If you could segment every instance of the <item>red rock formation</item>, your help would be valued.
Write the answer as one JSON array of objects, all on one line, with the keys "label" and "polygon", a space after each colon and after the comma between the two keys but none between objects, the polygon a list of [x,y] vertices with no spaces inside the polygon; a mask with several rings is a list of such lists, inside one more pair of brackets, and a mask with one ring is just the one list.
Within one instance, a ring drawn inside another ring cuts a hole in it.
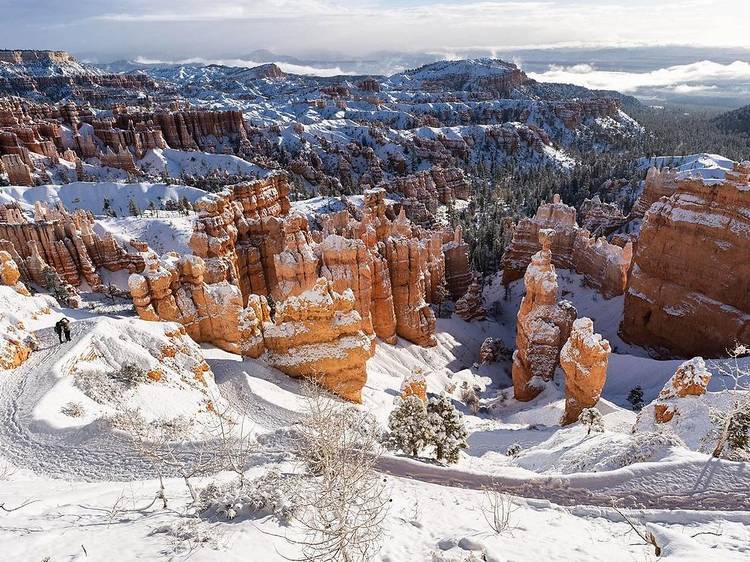
[{"label": "red rock formation", "polygon": [[611,349],[608,341],[595,333],[591,319],[585,317],[576,319],[573,323],[569,338],[563,347],[560,354],[560,364],[565,373],[565,391],[566,403],[561,425],[567,425],[576,421],[584,408],[590,408],[596,405],[599,399],[606,380],[608,361]]},{"label": "red rock formation", "polygon": [[362,330],[369,335],[374,333],[370,311],[372,304],[372,257],[364,242],[358,239],[349,239],[333,234],[324,238],[318,249],[320,254],[321,264],[320,275],[329,280],[332,290],[338,293],[343,293],[347,288],[353,291],[357,304],[356,308],[362,318]]},{"label": "red rock formation", "polygon": [[90,212],[79,210],[69,214],[64,208],[50,209],[37,202],[33,220],[29,220],[17,205],[0,205],[0,240],[6,240],[5,249],[13,248],[12,256],[22,274],[24,281],[47,286],[41,271],[45,265],[51,265],[70,285],[78,286],[83,279],[95,290],[101,290],[101,281],[96,269],[104,268],[110,271],[128,270],[132,272],[143,270],[143,259],[137,254],[129,253],[117,243],[110,234],[103,238],[93,232],[94,217]]},{"label": "red rock formation", "polygon": [[738,165],[722,183],[708,184],[699,179],[682,179],[677,182],[675,194],[654,203],[646,213],[638,240],[624,306],[624,317],[621,327],[622,337],[632,343],[682,356],[722,356],[735,342],[750,343],[750,202],[749,167]]},{"label": "red rock formation", "polygon": [[20,280],[21,278],[21,272],[9,252],[0,250],[0,285],[10,286],[18,293],[28,296],[29,294],[28,290]]},{"label": "red rock formation", "polygon": [[662,197],[669,197],[676,191],[676,186],[677,170],[669,168],[658,169],[652,166],[648,171],[643,186],[643,192],[635,204],[631,212],[632,217],[643,217],[650,207]]},{"label": "red rock formation", "polygon": [[400,390],[400,396],[402,400],[409,396],[416,396],[426,403],[427,401],[427,386],[425,374],[421,369],[414,369],[403,379]]},{"label": "red rock formation", "polygon": [[679,399],[689,396],[700,396],[704,394],[712,377],[711,373],[707,370],[704,360],[700,357],[696,357],[681,364],[671,378],[665,385],[657,398],[655,406],[655,419],[657,423],[666,423],[672,420],[675,415],[679,413]]},{"label": "red rock formation", "polygon": [[[49,164],[56,164],[60,158],[70,161],[80,158],[98,158],[102,165],[122,169],[134,174],[140,173],[135,164],[150,149],[176,148],[186,150],[239,153],[247,139],[244,120],[240,111],[218,111],[204,110],[182,111],[160,111],[156,113],[135,112],[123,105],[113,107],[113,118],[95,117],[91,111],[79,109],[73,102],[57,105],[36,104],[19,98],[0,99],[0,153],[2,165],[14,185],[33,185],[34,164],[29,154],[34,153],[47,158]],[[70,138],[63,138],[62,127],[63,123],[71,129]],[[82,127],[85,123],[94,134],[84,133]],[[44,169],[45,163],[37,163]]]},{"label": "red rock formation", "polygon": [[473,281],[464,295],[455,304],[455,313],[465,321],[478,320],[484,320],[486,317],[486,312],[483,307],[482,282],[476,275]]},{"label": "red rock formation", "polygon": [[593,199],[585,199],[580,208],[580,219],[581,227],[591,232],[593,236],[597,236],[608,235],[626,222],[627,218],[617,206],[611,203],[606,203],[601,201],[598,195],[594,195]]},{"label": "red rock formation", "polygon": [[458,199],[468,199],[471,193],[471,185],[461,168],[450,168],[434,167],[427,171],[401,177],[378,184],[377,188],[382,188],[389,192],[398,192],[423,204],[430,213],[436,214],[438,204],[448,205],[454,203]]},{"label": "red rock formation", "polygon": [[290,297],[277,307],[273,323],[267,321],[264,326],[264,338],[267,351],[263,357],[268,363],[291,376],[308,378],[316,381],[333,392],[351,401],[361,402],[361,390],[366,381],[365,363],[371,354],[371,339],[361,330],[362,318],[356,310],[356,299],[351,291],[347,290],[342,294],[333,291],[328,280],[320,278],[309,291]]},{"label": "red rock formation", "polygon": [[604,238],[591,237],[590,231],[577,227],[575,209],[561,202],[559,196],[555,195],[553,203],[540,205],[534,218],[524,218],[516,226],[511,243],[506,249],[502,259],[503,281],[506,285],[519,278],[530,260],[532,254],[540,249],[537,241],[539,230],[552,227],[556,232],[552,254],[555,267],[574,270],[583,275],[587,284],[599,290],[605,298],[611,298],[624,293],[632,257],[632,246],[621,247],[610,243]]},{"label": "red rock formation", "polygon": [[8,181],[11,185],[30,186],[35,185],[31,174],[32,168],[23,161],[21,157],[15,154],[3,154],[0,159],[0,171],[4,171],[8,176]]},{"label": "red rock formation", "polygon": [[[241,353],[246,345],[240,335],[244,328],[251,331],[246,336],[257,335],[250,325],[249,313],[243,313],[242,297],[238,287],[225,281],[209,284],[204,281],[206,270],[205,262],[197,256],[179,256],[175,253],[168,253],[160,259],[151,251],[144,255],[146,266],[142,273],[131,274],[128,283],[136,310],[142,319],[178,322],[184,326],[188,334],[197,342],[208,342],[232,353]],[[258,309],[253,307],[253,312],[257,320]],[[265,317],[261,306],[261,317]]]},{"label": "red rock formation", "polygon": [[425,300],[425,291],[424,266],[420,263],[424,255],[420,250],[420,242],[417,238],[410,239],[398,237],[392,237],[387,239],[385,243],[386,255],[390,272],[394,309],[396,317],[396,330],[399,335],[416,344],[429,347],[436,345],[435,332],[436,320],[434,314]]},{"label": "red rock formation", "polygon": [[461,227],[457,226],[450,241],[444,244],[442,248],[445,258],[446,275],[445,275],[447,288],[451,297],[455,301],[462,297],[466,292],[472,280],[472,274],[470,270],[468,249],[468,245],[463,240]]},{"label": "red rock formation", "polygon": [[534,255],[524,277],[526,292],[518,312],[516,350],[513,355],[512,375],[515,399],[528,402],[541,392],[544,382],[552,379],[559,360],[560,351],[569,336],[576,312],[572,305],[564,302],[558,303],[558,284],[550,250],[555,234],[555,230],[543,229],[539,231],[539,239],[542,249]]}]

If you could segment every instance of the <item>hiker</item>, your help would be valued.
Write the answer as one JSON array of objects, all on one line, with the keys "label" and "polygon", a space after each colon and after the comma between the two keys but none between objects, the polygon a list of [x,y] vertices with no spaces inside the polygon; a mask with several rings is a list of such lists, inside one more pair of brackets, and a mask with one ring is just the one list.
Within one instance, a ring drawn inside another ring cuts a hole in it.
[{"label": "hiker", "polygon": [[65,337],[65,342],[71,342],[70,331],[70,320],[64,317],[55,324],[54,329],[55,332],[58,336],[60,345],[63,341],[63,334]]}]

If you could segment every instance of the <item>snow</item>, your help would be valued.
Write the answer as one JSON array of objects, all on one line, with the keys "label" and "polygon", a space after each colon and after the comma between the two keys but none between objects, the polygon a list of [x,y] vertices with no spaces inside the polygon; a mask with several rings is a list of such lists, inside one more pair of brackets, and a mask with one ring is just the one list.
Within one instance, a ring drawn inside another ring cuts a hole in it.
[{"label": "snow", "polygon": [[109,200],[112,209],[120,216],[129,215],[129,203],[132,198],[141,210],[146,210],[151,202],[158,209],[169,200],[177,203],[183,196],[192,204],[205,194],[204,190],[182,185],[169,185],[161,183],[76,182],[62,185],[46,185],[31,187],[13,186],[0,188],[0,203],[18,202],[23,208],[32,209],[35,202],[42,202],[52,206],[61,203],[69,210],[85,209],[97,214],[105,214],[104,203],[105,199]]},{"label": "snow", "polygon": [[243,175],[253,177],[263,177],[267,174],[267,170],[233,155],[227,154],[215,154],[198,151],[188,151],[167,148],[163,149],[151,149],[135,164],[147,174],[157,176],[166,174],[174,178],[179,178],[183,176],[205,176],[215,173]]},{"label": "snow", "polygon": [[723,182],[727,172],[732,170],[735,162],[718,154],[699,153],[685,156],[662,156],[647,158],[642,158],[639,162],[640,167],[644,169],[653,166],[660,168],[668,167],[676,169],[676,180],[691,178],[701,179],[708,185],[715,184]]},{"label": "snow", "polygon": [[[498,274],[487,281],[484,291],[488,320],[467,322],[455,316],[437,319],[436,347],[423,349],[401,338],[394,346],[379,341],[368,366],[362,407],[384,427],[405,381],[423,373],[429,395],[447,395],[465,417],[469,446],[455,465],[444,466],[430,458],[412,459],[390,451],[377,463],[392,497],[383,532],[378,561],[430,560],[656,560],[652,548],[635,540],[629,526],[610,504],[620,502],[627,517],[652,531],[668,560],[746,560],[750,525],[747,464],[710,458],[707,445],[709,407],[723,407],[730,398],[711,361],[705,367],[715,373],[705,397],[679,399],[680,415],[666,427],[653,421],[653,403],[637,415],[626,400],[630,389],[641,384],[646,402],[652,402],[683,361],[658,361],[618,338],[624,298],[603,299],[574,272],[557,269],[560,291],[613,347],[606,384],[599,405],[606,432],[588,435],[582,425],[558,426],[565,406],[563,373],[559,371],[534,400],[523,404],[512,398],[509,360],[478,366],[479,347],[487,337],[499,338],[507,348],[514,349],[516,315],[524,289],[522,279],[510,285],[507,301]],[[198,346],[186,336],[167,336],[177,325],[60,309],[49,297],[34,297],[34,306],[8,287],[0,287],[0,311],[39,333],[41,345],[24,368],[0,374],[0,480],[6,463],[16,467],[3,480],[0,501],[14,507],[29,498],[39,501],[3,516],[0,549],[8,559],[131,560],[176,559],[240,561],[251,551],[254,559],[277,561],[300,554],[284,537],[301,538],[295,525],[283,527],[270,515],[228,523],[193,517],[184,483],[175,477],[164,479],[170,508],[135,509],[150,503],[158,486],[153,467],[129,448],[126,436],[111,421],[128,408],[152,423],[190,421],[180,439],[188,444],[207,439],[207,429],[215,418],[207,404],[241,418],[256,438],[245,467],[249,479],[275,468],[287,473],[298,470],[290,458],[289,436],[304,419],[300,383],[261,360],[243,359],[208,345]],[[194,217],[160,211],[158,216],[98,218],[96,228],[123,241],[140,237],[160,253],[174,250],[186,255]],[[92,190],[92,183],[38,188],[3,188],[3,194],[29,204],[36,200],[73,199]],[[488,488],[507,494],[513,506],[509,531],[496,535],[486,522],[482,507],[488,500]],[[140,382],[108,394],[105,382],[127,362],[162,373],[159,381]],[[347,346],[369,347],[369,338],[350,337],[336,346],[307,347],[281,360],[289,362],[346,352]],[[99,184],[127,208],[128,190],[150,195],[154,185],[182,196],[185,185]],[[63,313],[73,316],[74,342],[57,347],[48,327]],[[311,290],[279,306],[317,306],[330,296]],[[295,204],[298,211],[313,214],[339,200],[319,198]],[[477,388],[481,406],[475,413],[461,400],[464,389]],[[232,474],[193,478],[195,487],[228,480]],[[287,323],[265,329],[292,333],[302,325]],[[205,360],[212,370],[198,380],[194,371]],[[354,322],[355,313],[338,315],[336,323]],[[97,206],[99,200],[86,195],[78,203]],[[80,415],[70,416],[69,404],[80,405]],[[505,454],[514,443],[520,445],[514,455]],[[48,306],[53,312],[33,317]],[[98,384],[80,384],[88,377]],[[163,350],[174,345],[174,356]]]}]

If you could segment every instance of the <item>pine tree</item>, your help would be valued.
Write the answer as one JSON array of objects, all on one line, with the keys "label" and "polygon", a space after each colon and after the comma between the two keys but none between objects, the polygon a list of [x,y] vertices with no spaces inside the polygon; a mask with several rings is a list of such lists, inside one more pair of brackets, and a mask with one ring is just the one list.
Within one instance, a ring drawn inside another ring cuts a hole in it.
[{"label": "pine tree", "polygon": [[427,406],[428,420],[431,427],[430,443],[435,447],[436,456],[437,460],[445,460],[450,463],[458,462],[460,450],[468,448],[467,439],[468,435],[462,414],[456,410],[449,398],[444,395],[438,398],[431,398]]},{"label": "pine tree", "polygon": [[745,402],[741,407],[734,411],[729,422],[729,426],[727,434],[727,443],[731,449],[741,450],[750,448],[750,402]]},{"label": "pine tree", "polygon": [[590,435],[592,431],[600,433],[604,432],[604,426],[602,416],[598,409],[594,407],[595,408],[584,408],[579,416],[578,421],[588,427],[587,435]]},{"label": "pine tree", "polygon": [[115,211],[114,210],[111,205],[111,201],[110,199],[105,197],[103,201],[103,211],[106,216],[115,217],[117,216]]},{"label": "pine tree", "polygon": [[393,448],[399,449],[412,456],[418,456],[419,452],[432,441],[432,430],[428,418],[427,409],[423,401],[414,394],[402,399],[389,416],[388,425],[390,432],[388,441]]},{"label": "pine tree", "polygon": [[644,395],[642,387],[638,385],[631,389],[627,399],[631,406],[634,411],[639,411],[643,408],[644,404]]},{"label": "pine tree", "polygon": [[130,197],[128,206],[129,210],[129,214],[132,216],[139,216],[141,213],[140,209],[137,204],[134,198]]}]

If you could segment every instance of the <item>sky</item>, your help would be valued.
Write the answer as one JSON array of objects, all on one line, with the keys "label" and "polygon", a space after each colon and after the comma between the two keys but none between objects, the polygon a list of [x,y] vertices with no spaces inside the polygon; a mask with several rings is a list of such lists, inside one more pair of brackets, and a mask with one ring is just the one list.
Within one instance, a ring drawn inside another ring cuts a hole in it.
[{"label": "sky", "polygon": [[632,45],[687,44],[750,47],[750,36],[744,23],[750,20],[750,0],[475,0],[236,0],[0,0],[0,48],[42,48],[66,50],[102,61],[139,56],[173,60],[192,57],[238,57],[257,48],[301,57],[337,52],[359,57],[377,51],[420,51],[444,53],[475,47],[491,49],[559,45]]}]

